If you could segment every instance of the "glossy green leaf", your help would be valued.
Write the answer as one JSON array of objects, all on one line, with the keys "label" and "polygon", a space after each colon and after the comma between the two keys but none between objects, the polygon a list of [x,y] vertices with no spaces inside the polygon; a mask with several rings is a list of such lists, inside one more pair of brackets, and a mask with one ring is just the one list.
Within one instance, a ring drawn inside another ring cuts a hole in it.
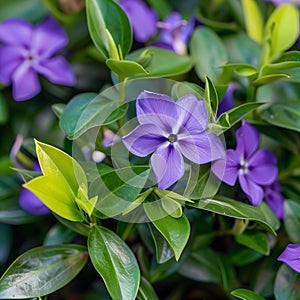
[{"label": "glossy green leaf", "polygon": [[289,69],[297,68],[300,67],[300,61],[285,61],[287,62],[282,62],[278,63],[268,64],[264,65],[261,69],[261,75],[263,76],[270,75],[278,73],[281,73]]},{"label": "glossy green leaf", "polygon": [[36,141],[35,140],[36,148],[36,152],[39,162],[42,171],[45,176],[52,176],[54,181],[55,180],[59,181],[60,180],[65,182],[60,183],[64,186],[68,186],[71,191],[76,195],[79,187],[82,183],[87,186],[87,180],[84,171],[78,162],[71,157],[71,156],[59,149],[50,145]]},{"label": "glossy green leaf", "polygon": [[105,284],[110,295],[114,299],[135,299],[138,291],[140,279],[140,271],[135,256],[125,242],[116,234],[104,227],[98,226],[92,226],[88,239],[88,249],[92,263],[97,271],[101,276]]},{"label": "glossy green leaf", "polygon": [[105,58],[110,58],[109,47],[109,38],[106,30],[108,30],[110,34],[117,49],[120,47],[121,53],[118,54],[123,57],[128,53],[131,48],[132,40],[132,33],[130,24],[126,14],[120,7],[117,3],[111,0],[86,0],[86,6],[87,18],[89,30],[91,37],[95,45]]},{"label": "glossy green leaf", "polygon": [[211,109],[211,113],[215,116],[217,112],[218,108],[218,105],[219,101],[217,92],[214,85],[211,80],[207,77],[205,77],[205,99],[208,104],[209,104],[209,108]]},{"label": "glossy green leaf", "polygon": [[161,234],[151,223],[148,223],[149,228],[151,232],[152,237],[155,245],[155,250],[157,263],[161,264],[164,263],[174,257],[174,254],[168,243]]},{"label": "glossy green leaf", "polygon": [[265,298],[261,296],[250,290],[244,289],[237,289],[233,291],[232,290],[231,295],[232,295],[240,299],[247,300],[264,300]]},{"label": "glossy green leaf", "polygon": [[197,203],[193,204],[188,203],[189,207],[190,206],[209,211],[226,216],[235,218],[240,219],[250,220],[259,223],[275,235],[276,235],[276,230],[279,229],[280,224],[278,220],[268,206],[264,203],[257,207],[234,200],[223,198],[219,200],[217,199],[205,199],[201,200]]},{"label": "glossy green leaf", "polygon": [[67,184],[60,174],[49,174],[51,175],[37,177],[25,184],[23,186],[32,192],[52,211],[56,214],[62,217],[71,221],[83,221],[83,216],[77,206],[75,202],[75,198],[72,192]]},{"label": "glossy green leaf", "polygon": [[244,15],[247,34],[248,34],[250,38],[251,38],[258,43],[261,43],[263,40],[263,19],[259,8],[255,1],[251,0],[242,0],[243,13]]},{"label": "glossy green leaf", "polygon": [[155,291],[152,286],[147,280],[146,278],[142,277],[141,276],[141,280],[138,293],[137,295],[137,299],[140,300],[159,300],[159,299],[156,294]]},{"label": "glossy green leaf", "polygon": [[283,264],[279,269],[277,274],[276,277],[274,287],[274,295],[276,300],[298,300],[300,297],[300,285],[296,283],[300,281],[300,277],[299,273],[296,272],[287,266],[288,265]]},{"label": "glossy green leaf", "polygon": [[[142,65],[149,74],[141,74],[133,77],[168,77],[182,74],[186,73],[191,69],[193,65],[192,60],[190,57],[183,55],[179,55],[171,51],[165,50],[160,48],[151,47],[145,48],[134,51],[127,56],[126,59],[134,61]],[[143,62],[145,55],[147,56],[146,62]]]},{"label": "glossy green leaf", "polygon": [[191,55],[195,63],[195,69],[198,76],[205,82],[205,77],[209,77],[214,83],[218,83],[220,79],[222,72],[221,66],[225,65],[228,59],[227,51],[223,43],[216,33],[207,27],[198,27],[193,33],[190,43],[190,47]]},{"label": "glossy green leaf", "polygon": [[285,101],[283,102],[277,102],[271,105],[260,113],[261,118],[270,124],[289,129],[294,130],[298,132],[300,131],[300,104],[297,102],[291,102]]},{"label": "glossy green leaf", "polygon": [[119,119],[126,113],[127,109],[127,104],[117,100],[111,100],[104,96],[98,95],[94,93],[86,93],[77,95],[69,102],[64,110],[60,120],[60,126],[64,132],[68,134],[69,138],[75,139],[91,128],[98,126],[106,125],[111,123]]},{"label": "glossy green leaf", "polygon": [[258,72],[255,66],[249,64],[241,63],[234,63],[230,64],[227,64],[221,67],[223,68],[223,69],[235,71],[238,75],[248,77],[249,77],[259,73]]},{"label": "glossy green leaf", "polygon": [[241,120],[243,118],[249,113],[265,103],[261,102],[257,103],[258,102],[248,102],[250,103],[245,103],[230,110],[226,112],[225,112],[219,117],[218,122],[225,130],[231,127]]},{"label": "glossy green leaf", "polygon": [[46,246],[54,245],[58,245],[66,243],[70,243],[76,237],[76,233],[59,223],[58,223],[53,226],[50,229],[45,236],[43,245]]},{"label": "glossy green leaf", "polygon": [[285,200],[284,205],[284,215],[285,213],[284,220],[284,226],[286,230],[287,235],[292,243],[300,244],[300,234],[299,236],[300,228],[300,204],[297,202],[290,200]]},{"label": "glossy green leaf", "polygon": [[117,74],[122,78],[124,78],[141,74],[145,74],[149,73],[143,68],[144,67],[136,62],[135,62],[127,60],[118,60],[110,58],[106,60],[106,64],[111,70]]},{"label": "glossy green leaf", "polygon": [[289,75],[284,73],[281,73],[279,74],[266,75],[259,77],[252,82],[255,86],[259,86],[263,85],[268,84],[281,79],[286,79],[291,77]]},{"label": "glossy green leaf", "polygon": [[134,166],[132,167],[127,167],[119,169],[115,169],[100,176],[91,184],[90,189],[91,195],[98,196],[98,201],[95,208],[105,215],[112,217],[121,213],[131,205],[143,188],[148,178],[150,171],[149,166]]},{"label": "glossy green leaf", "polygon": [[298,38],[299,34],[299,16],[298,11],[296,7],[290,4],[284,4],[277,7],[269,18],[266,25],[265,30],[265,43],[269,45],[270,49],[269,55],[270,59],[290,48],[294,44]]},{"label": "glossy green leaf", "polygon": [[37,297],[47,295],[56,291],[64,286],[76,276],[86,264],[88,257],[86,246],[72,244],[71,245],[66,244],[64,245],[39,247],[31,249],[20,256],[13,262],[0,279],[0,299],[23,299]]},{"label": "glossy green leaf", "polygon": [[179,218],[174,218],[166,214],[158,200],[154,205],[148,202],[148,205],[144,205],[145,211],[148,217],[152,223],[161,234],[166,239],[175,255],[175,259],[178,261],[181,255],[181,254],[185,247],[189,238],[190,232],[190,225],[188,220],[184,214]]},{"label": "glossy green leaf", "polygon": [[192,94],[192,95],[196,96],[197,99],[200,100],[204,99],[205,92],[203,88],[198,85],[194,83],[188,82],[183,82],[176,82],[173,86],[171,92],[171,98],[174,99],[178,99],[188,94]]},{"label": "glossy green leaf", "polygon": [[235,236],[236,241],[240,244],[250,248],[261,253],[265,255],[269,255],[270,248],[269,247],[268,239],[265,233],[261,232],[242,232],[244,233]]}]

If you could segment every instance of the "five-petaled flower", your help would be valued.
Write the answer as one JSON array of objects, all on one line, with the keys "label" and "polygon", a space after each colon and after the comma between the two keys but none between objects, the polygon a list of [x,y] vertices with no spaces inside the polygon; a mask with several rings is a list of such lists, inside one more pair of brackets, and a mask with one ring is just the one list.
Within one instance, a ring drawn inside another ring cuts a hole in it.
[{"label": "five-petaled flower", "polygon": [[144,157],[154,152],[151,157],[151,165],[157,180],[158,187],[162,189],[166,189],[181,178],[184,173],[184,161],[183,156],[197,164],[202,164],[210,162],[214,160],[224,158],[225,152],[222,144],[219,138],[214,134],[206,130],[208,125],[208,116],[204,101],[200,101],[193,95],[186,95],[182,97],[176,102],[167,95],[144,91],[138,97],[136,103],[136,109],[137,119],[140,125],[122,139],[128,150],[137,156]]},{"label": "five-petaled flower", "polygon": [[158,17],[156,13],[153,9],[148,7],[142,0],[122,0],[118,3],[126,13],[131,24],[135,40],[139,42],[146,42],[150,38],[155,35],[157,31],[156,24]]},{"label": "five-petaled flower", "polygon": [[155,46],[168,49],[173,51],[181,55],[186,53],[186,46],[194,28],[194,20],[192,19],[189,21],[183,20],[181,16],[178,12],[173,12],[162,22],[158,22],[157,27],[161,29],[160,37],[160,41],[154,44]]},{"label": "five-petaled flower", "polygon": [[0,23],[0,40],[3,44],[0,48],[0,81],[5,85],[13,84],[13,96],[15,100],[20,101],[27,100],[33,97],[39,93],[41,89],[39,81],[38,74],[45,76],[52,83],[70,86],[75,85],[75,76],[70,66],[64,57],[60,55],[53,56],[68,43],[68,38],[62,27],[52,18],[49,17],[35,26],[33,26],[25,20],[17,19],[8,19]]},{"label": "five-petaled flower", "polygon": [[299,273],[300,273],[300,245],[296,244],[288,244],[285,249],[278,258],[277,260],[285,263],[286,264],[295,271]]},{"label": "five-petaled flower", "polygon": [[226,159],[217,161],[212,164],[212,170],[218,178],[227,184],[233,186],[238,179],[241,187],[247,196],[251,204],[255,206],[259,205],[262,201],[264,196],[264,191],[263,186],[270,185],[277,179],[278,169],[276,165],[277,160],[273,153],[266,149],[257,150],[259,144],[260,138],[258,131],[252,126],[250,124],[243,120],[242,125],[236,132],[236,141],[237,145],[235,150],[231,149],[226,150]]}]

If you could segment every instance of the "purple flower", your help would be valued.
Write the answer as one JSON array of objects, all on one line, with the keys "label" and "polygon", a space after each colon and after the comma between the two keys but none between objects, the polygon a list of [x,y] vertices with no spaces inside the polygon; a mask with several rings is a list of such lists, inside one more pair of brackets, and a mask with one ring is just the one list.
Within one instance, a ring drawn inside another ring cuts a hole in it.
[{"label": "purple flower", "polygon": [[284,217],[284,198],[281,192],[282,192],[281,187],[277,180],[275,180],[272,184],[265,186],[264,185],[265,198],[267,203],[274,213],[279,219],[283,219]]},{"label": "purple flower", "polygon": [[210,162],[216,159],[223,158],[225,154],[222,143],[218,137],[212,133],[206,131],[208,124],[208,115],[206,110],[204,101],[200,101],[193,95],[185,95],[175,102],[167,95],[160,94],[144,91],[138,97],[136,103],[137,120],[141,124],[122,139],[128,150],[137,156],[144,157],[154,152],[151,157],[151,165],[156,177],[159,188],[164,189],[169,187],[183,176],[184,172],[184,161],[183,156],[195,163],[202,164]]},{"label": "purple flower", "polygon": [[41,89],[39,81],[38,74],[45,76],[52,83],[70,86],[75,84],[75,80],[74,73],[65,58],[59,55],[53,56],[66,45],[68,41],[67,35],[55,20],[49,17],[42,22],[34,26],[26,21],[19,19],[9,19],[0,23],[0,40],[3,44],[0,48],[0,81],[5,85],[13,84],[13,96],[15,100],[20,101],[27,100],[33,97],[39,93]]},{"label": "purple flower", "polygon": [[295,271],[299,273],[300,273],[300,245],[296,244],[288,244],[284,251],[281,254],[278,258],[277,260],[280,261],[284,262],[286,264]]},{"label": "purple flower", "polygon": [[244,120],[243,120],[242,125],[236,132],[236,140],[237,144],[236,149],[230,149],[226,150],[226,160],[219,160],[213,163],[212,170],[218,178],[227,184],[233,186],[238,179],[241,187],[247,196],[252,205],[256,206],[260,204],[264,196],[263,186],[272,184],[276,180],[278,171],[276,164],[277,162],[276,158],[273,153],[266,149],[257,150],[260,138],[258,131]]},{"label": "purple flower", "polygon": [[299,5],[300,4],[300,0],[264,0],[268,2],[273,2],[273,4],[277,6],[288,3]]},{"label": "purple flower", "polygon": [[147,6],[143,1],[139,0],[122,0],[118,3],[126,13],[128,17],[132,27],[135,40],[139,42],[146,42],[150,38],[155,35],[157,30],[156,25],[158,18],[156,12],[152,9]]},{"label": "purple flower", "polygon": [[218,117],[223,113],[233,108],[234,106],[234,98],[233,98],[235,90],[237,89],[237,85],[234,83],[230,83],[223,98],[220,102],[218,106],[217,117]]},{"label": "purple flower", "polygon": [[[32,192],[25,188],[22,188],[20,194],[19,199],[19,203],[22,208],[27,211],[34,215],[44,215],[50,213],[49,209],[39,198],[35,196]],[[41,172],[41,169],[38,163],[39,162],[35,162],[32,168],[32,170],[37,172]]]},{"label": "purple flower", "polygon": [[186,54],[186,46],[191,35],[194,27],[194,21],[191,19],[189,22],[182,19],[180,14],[176,12],[172,12],[165,20],[164,22],[158,22],[157,27],[161,29],[160,42],[155,44],[156,46],[168,49],[169,48],[175,52],[179,54]]}]

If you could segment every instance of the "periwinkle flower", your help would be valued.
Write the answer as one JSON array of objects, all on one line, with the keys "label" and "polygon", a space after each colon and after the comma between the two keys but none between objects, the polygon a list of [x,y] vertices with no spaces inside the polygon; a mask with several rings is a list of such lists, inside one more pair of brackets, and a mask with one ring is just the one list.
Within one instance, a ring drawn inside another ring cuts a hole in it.
[{"label": "periwinkle flower", "polygon": [[286,264],[295,271],[299,273],[300,273],[300,245],[296,244],[288,244],[285,249],[277,259],[277,260],[285,263]]},{"label": "periwinkle flower", "polygon": [[65,58],[60,55],[56,55],[58,51],[64,48],[68,42],[68,38],[62,27],[52,18],[48,17],[43,21],[34,26],[26,21],[19,19],[8,19],[0,23],[0,40],[2,44],[0,48],[0,81],[5,85],[10,85],[12,82],[13,90],[13,96],[16,101],[21,101],[30,99],[39,93],[41,89],[38,74],[45,76],[50,82],[62,85],[71,86],[75,84],[75,76],[70,66]]},{"label": "periwinkle flower", "polygon": [[272,184],[265,186],[264,187],[265,199],[269,207],[273,210],[274,214],[279,218],[277,219],[283,219],[284,217],[284,198],[282,194],[282,190],[280,185],[278,181],[276,179]]},{"label": "periwinkle flower", "polygon": [[250,124],[243,120],[242,125],[236,132],[236,141],[237,145],[235,150],[231,149],[226,150],[226,160],[219,160],[213,163],[212,170],[218,178],[230,186],[234,186],[237,180],[237,178],[242,189],[247,196],[251,204],[255,206],[259,205],[262,201],[264,197],[264,191],[263,186],[270,185],[276,180],[278,172],[277,165],[276,167],[277,160],[273,153],[266,149],[261,149],[257,150],[259,144],[260,138],[258,131],[252,126]]},{"label": "periwinkle flower", "polygon": [[237,88],[237,85],[234,83],[230,83],[228,86],[228,87],[223,98],[220,102],[218,106],[217,117],[218,117],[223,113],[233,108],[234,106],[234,93]]},{"label": "periwinkle flower", "polygon": [[140,42],[144,42],[148,41],[151,37],[155,35],[157,31],[156,24],[158,18],[156,12],[152,9],[147,6],[142,0],[122,0],[118,3],[126,13],[131,24],[133,30],[133,34],[136,41]]},{"label": "periwinkle flower", "polygon": [[152,168],[156,177],[159,188],[166,189],[181,178],[184,173],[184,157],[197,164],[203,164],[225,157],[224,149],[219,137],[212,133],[207,131],[208,121],[208,116],[204,101],[200,101],[193,95],[186,95],[182,97],[176,102],[167,95],[144,91],[138,97],[136,103],[136,109],[137,119],[139,123],[138,127],[123,138],[123,142],[129,151],[141,158],[153,153],[150,160]]},{"label": "periwinkle flower", "polygon": [[[22,208],[27,211],[34,215],[44,215],[50,213],[49,209],[39,198],[35,196],[32,192],[25,188],[22,188],[20,194],[19,199],[19,203]],[[41,172],[41,170],[39,165],[37,162],[33,164],[32,170],[37,172]]]},{"label": "periwinkle flower", "polygon": [[194,23],[192,19],[189,21],[183,20],[181,16],[178,12],[173,12],[162,22],[158,22],[157,27],[161,29],[160,38],[160,42],[156,43],[156,46],[164,48],[169,48],[175,52],[182,55],[186,53],[187,44],[190,37],[193,31]]}]

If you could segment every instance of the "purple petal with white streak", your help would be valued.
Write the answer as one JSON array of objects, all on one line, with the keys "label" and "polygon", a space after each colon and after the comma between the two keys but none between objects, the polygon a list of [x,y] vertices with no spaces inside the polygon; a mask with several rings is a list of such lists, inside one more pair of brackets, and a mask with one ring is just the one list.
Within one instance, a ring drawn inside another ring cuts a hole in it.
[{"label": "purple petal with white streak", "polygon": [[249,179],[247,175],[241,174],[238,176],[240,185],[242,189],[247,196],[250,202],[253,206],[257,206],[261,204],[262,200],[263,200],[264,194],[262,187],[257,184]]}]

